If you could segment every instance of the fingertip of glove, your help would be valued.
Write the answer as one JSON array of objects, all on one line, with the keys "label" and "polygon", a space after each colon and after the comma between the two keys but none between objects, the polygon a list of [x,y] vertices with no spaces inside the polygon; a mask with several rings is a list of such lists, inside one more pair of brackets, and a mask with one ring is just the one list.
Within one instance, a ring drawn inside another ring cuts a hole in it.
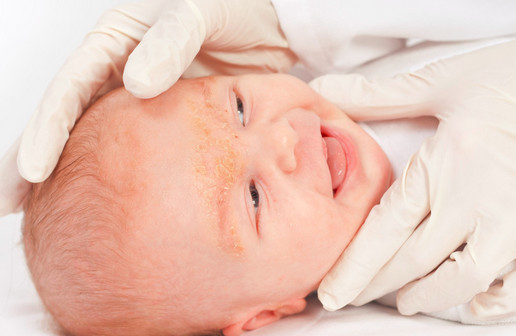
[{"label": "fingertip of glove", "polygon": [[48,178],[51,173],[53,169],[49,169],[49,165],[42,165],[44,166],[38,164],[34,161],[28,162],[22,159],[21,155],[18,155],[17,166],[18,166],[18,170],[20,174],[23,178],[29,182],[34,183],[40,183],[44,181]]},{"label": "fingertip of glove", "polygon": [[[154,98],[168,89],[177,81],[169,78],[166,80],[160,80],[157,78],[150,79],[150,77],[146,75],[150,70],[146,69],[132,67],[130,68],[126,68],[123,75],[123,82],[126,89],[128,91],[134,96],[141,99],[145,99]],[[169,85],[170,80],[173,82]]]},{"label": "fingertip of glove", "polygon": [[494,319],[499,318],[507,312],[503,309],[508,306],[507,305],[497,301],[493,302],[484,299],[485,297],[493,299],[493,297],[486,293],[480,293],[471,300],[469,304],[469,308],[471,313],[475,318],[480,321],[488,321]]},{"label": "fingertip of glove", "polygon": [[324,290],[318,289],[318,298],[319,300],[322,304],[325,310],[332,312],[342,308],[342,305],[338,305],[337,298],[333,295]]},{"label": "fingertip of glove", "polygon": [[126,83],[128,84],[124,84],[127,91],[128,91],[135,97],[141,99],[148,99],[153,98],[157,96],[163,92],[164,91],[159,91],[157,92],[151,88],[133,83]]},{"label": "fingertip of glove", "polygon": [[140,75],[135,75],[143,70],[135,69],[134,70],[134,66],[130,66],[127,64],[123,74],[123,81],[125,89],[133,95],[138,98],[144,98],[144,99],[148,98],[153,97],[152,93],[153,93],[151,88],[149,88],[149,85],[144,78]]},{"label": "fingertip of glove", "polygon": [[0,217],[3,217],[14,212],[12,209],[7,206],[4,205],[1,199],[0,202]]},{"label": "fingertip of glove", "polygon": [[316,91],[320,91],[321,89],[322,83],[325,81],[324,76],[320,76],[322,77],[318,77],[312,80],[308,83],[309,87]]},{"label": "fingertip of glove", "polygon": [[409,316],[413,315],[417,313],[418,312],[405,305],[399,304],[398,302],[397,307],[397,308],[400,314],[405,316]]},{"label": "fingertip of glove", "polygon": [[44,181],[49,177],[50,173],[47,173],[47,172],[34,169],[23,169],[19,168],[20,174],[24,179],[31,183],[40,183]]},{"label": "fingertip of glove", "polygon": [[400,314],[406,316],[410,316],[415,314],[419,312],[419,311],[416,306],[415,308],[414,301],[410,300],[400,294],[401,290],[398,293],[396,300],[396,306]]}]

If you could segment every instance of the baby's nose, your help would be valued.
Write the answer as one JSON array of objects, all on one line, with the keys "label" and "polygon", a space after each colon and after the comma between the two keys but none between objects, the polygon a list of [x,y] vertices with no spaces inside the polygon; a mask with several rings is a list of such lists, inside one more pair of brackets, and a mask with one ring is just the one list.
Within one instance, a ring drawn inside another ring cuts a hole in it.
[{"label": "baby's nose", "polygon": [[297,133],[286,118],[281,119],[276,121],[272,128],[270,133],[268,136],[271,140],[269,149],[276,157],[278,165],[284,172],[289,173],[293,172],[296,168],[297,164],[295,152],[295,147],[299,140]]}]

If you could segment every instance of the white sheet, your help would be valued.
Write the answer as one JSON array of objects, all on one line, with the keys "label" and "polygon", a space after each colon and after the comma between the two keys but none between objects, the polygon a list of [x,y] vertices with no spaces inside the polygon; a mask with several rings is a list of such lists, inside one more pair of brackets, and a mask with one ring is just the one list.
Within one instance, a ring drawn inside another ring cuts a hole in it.
[{"label": "white sheet", "polygon": [[[73,49],[79,45],[84,35],[93,25],[103,10],[126,0],[95,0],[85,1],[51,0],[32,1],[28,0],[13,1],[0,0],[0,40],[2,44],[0,51],[0,155],[4,154],[9,146],[22,130],[50,80]],[[419,315],[408,317],[400,316],[394,309],[373,304],[357,308],[347,308],[334,313],[324,312],[315,297],[311,297],[306,311],[302,314],[285,319],[275,324],[247,334],[251,336],[306,335],[311,336],[328,335],[459,335],[516,335],[516,325],[495,326],[489,327],[466,326]],[[51,321],[45,313],[33,287],[24,262],[22,248],[20,244],[20,225],[21,215],[11,215],[0,219],[0,335],[12,336],[55,336]]]}]

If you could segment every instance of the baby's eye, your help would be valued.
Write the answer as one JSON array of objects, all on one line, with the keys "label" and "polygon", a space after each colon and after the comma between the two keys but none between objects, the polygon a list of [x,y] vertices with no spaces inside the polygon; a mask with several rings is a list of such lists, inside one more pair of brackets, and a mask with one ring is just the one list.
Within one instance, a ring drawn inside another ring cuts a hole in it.
[{"label": "baby's eye", "polygon": [[251,198],[255,212],[255,213],[258,211],[259,207],[259,202],[260,200],[259,193],[254,183],[255,182],[251,182],[249,186],[249,190],[251,197]]},{"label": "baby's eye", "polygon": [[243,104],[240,98],[237,97],[236,99],[237,107],[237,111],[238,117],[243,126],[245,126],[245,117]]}]

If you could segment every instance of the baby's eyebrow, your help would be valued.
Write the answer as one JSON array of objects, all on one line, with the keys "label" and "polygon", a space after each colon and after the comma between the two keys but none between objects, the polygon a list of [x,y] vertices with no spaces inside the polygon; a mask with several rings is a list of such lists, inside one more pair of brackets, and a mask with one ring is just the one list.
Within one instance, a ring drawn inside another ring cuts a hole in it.
[{"label": "baby's eyebrow", "polygon": [[237,150],[234,145],[233,139],[229,138],[220,139],[215,144],[217,152],[222,154],[215,159],[215,178],[219,185],[216,191],[217,199],[217,204],[219,211],[219,226],[222,232],[226,231],[226,233],[230,235],[229,239],[232,244],[231,248],[241,253],[243,248],[241,244],[241,240],[237,233],[238,227],[238,221],[233,210],[232,199],[230,193],[234,187],[236,182],[240,180],[243,174],[244,167],[242,153]]},{"label": "baby's eyebrow", "polygon": [[237,181],[241,180],[244,166],[242,152],[237,149],[235,145],[236,134],[232,128],[230,120],[231,114],[227,112],[227,99],[225,95],[221,98],[216,96],[211,87],[218,84],[226,85],[218,81],[207,78],[204,82],[202,93],[204,104],[200,104],[202,109],[201,113],[195,113],[192,119],[192,125],[200,137],[194,157],[194,166],[199,184],[197,189],[212,218],[216,218],[218,240],[223,250],[239,255],[243,253],[243,248],[239,231],[239,221],[235,213],[231,195]]},{"label": "baby's eyebrow", "polygon": [[224,200],[225,204],[219,207],[218,216],[219,240],[221,244],[222,249],[231,253],[232,254],[240,255],[243,253],[244,249],[241,238],[239,234],[239,230],[237,217],[233,211],[231,211],[235,208],[230,205],[230,197],[228,195]]}]

